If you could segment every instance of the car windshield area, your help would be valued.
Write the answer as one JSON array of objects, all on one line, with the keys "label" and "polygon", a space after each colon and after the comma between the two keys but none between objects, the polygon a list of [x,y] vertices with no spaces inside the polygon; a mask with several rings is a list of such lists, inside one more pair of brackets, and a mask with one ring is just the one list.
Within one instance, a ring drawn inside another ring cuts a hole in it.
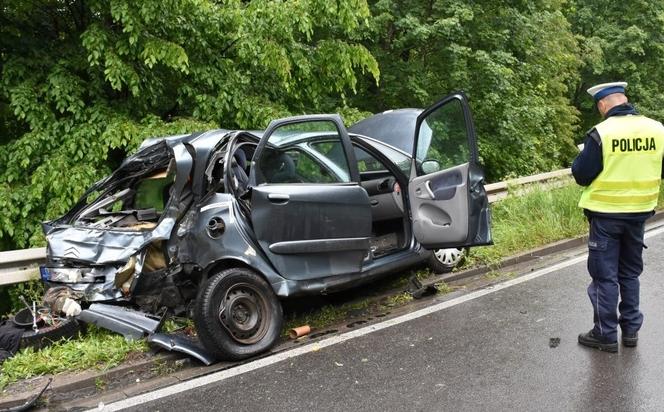
[{"label": "car windshield area", "polygon": [[[364,141],[379,151],[401,170],[405,176],[409,176],[412,164],[410,155],[385,143],[380,143],[371,139],[366,139]],[[375,158],[361,149],[357,148],[355,150],[356,159],[358,160],[358,165],[361,173],[363,167],[368,171],[377,167],[376,165],[381,164]]]}]

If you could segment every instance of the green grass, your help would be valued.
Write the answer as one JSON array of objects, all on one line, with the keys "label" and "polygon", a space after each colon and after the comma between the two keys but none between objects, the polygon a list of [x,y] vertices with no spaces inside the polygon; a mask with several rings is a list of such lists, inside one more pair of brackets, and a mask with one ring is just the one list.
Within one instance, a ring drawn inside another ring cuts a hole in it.
[{"label": "green grass", "polygon": [[193,319],[182,317],[171,317],[165,321],[162,327],[162,332],[170,333],[185,329],[193,330],[195,328]]},{"label": "green grass", "polygon": [[442,281],[434,284],[438,294],[446,294],[452,292],[454,289],[447,284],[446,282]]},{"label": "green grass", "polygon": [[63,340],[39,351],[29,348],[22,350],[13,357],[3,363],[0,370],[0,390],[4,389],[8,384],[19,380],[41,375],[94,369],[103,370],[111,368],[123,362],[129,353],[136,352],[143,352],[148,349],[147,344],[144,340],[126,341],[123,336],[92,327],[88,327],[88,332],[77,339],[67,341]]},{"label": "green grass", "polygon": [[492,231],[495,245],[488,247],[480,247],[471,249],[471,257],[467,261],[465,266],[496,265],[503,258],[543,245],[564,239],[578,236],[587,232],[587,222],[582,210],[577,205],[582,189],[573,184],[561,188],[551,189],[536,187],[521,196],[511,196],[492,205]]},{"label": "green grass", "polygon": [[[485,265],[493,268],[503,259],[521,252],[558,241],[583,235],[588,232],[588,223],[582,209],[577,206],[583,188],[573,183],[565,186],[553,189],[537,186],[528,191],[517,196],[513,195],[492,205],[492,230],[494,242],[494,246],[472,248],[470,257],[466,262],[463,268]],[[661,191],[659,199],[658,210],[664,206],[664,191]]]},{"label": "green grass", "polygon": [[309,325],[313,330],[320,329],[346,318],[353,311],[359,311],[368,308],[370,303],[369,299],[365,299],[359,302],[349,303],[338,305],[327,305],[310,311],[306,313],[301,313],[285,320],[282,332],[282,336],[288,336],[288,331],[292,328],[304,325]]}]

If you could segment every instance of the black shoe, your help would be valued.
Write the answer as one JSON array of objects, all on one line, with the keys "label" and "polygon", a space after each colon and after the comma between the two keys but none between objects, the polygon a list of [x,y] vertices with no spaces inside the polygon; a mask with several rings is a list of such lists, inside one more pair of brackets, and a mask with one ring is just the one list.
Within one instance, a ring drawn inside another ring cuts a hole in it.
[{"label": "black shoe", "polygon": [[581,345],[597,349],[603,351],[611,352],[613,353],[618,352],[618,343],[609,341],[605,338],[601,336],[595,336],[592,329],[591,331],[578,335],[578,341]]},{"label": "black shoe", "polygon": [[622,342],[624,346],[629,347],[636,347],[638,342],[638,332],[633,332],[635,333],[623,333],[622,336]]}]

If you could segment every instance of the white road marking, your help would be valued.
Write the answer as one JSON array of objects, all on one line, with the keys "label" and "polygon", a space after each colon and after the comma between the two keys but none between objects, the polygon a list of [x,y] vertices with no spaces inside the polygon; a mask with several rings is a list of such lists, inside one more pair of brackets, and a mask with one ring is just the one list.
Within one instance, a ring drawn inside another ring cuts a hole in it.
[{"label": "white road marking", "polygon": [[[218,382],[312,352],[356,338],[360,337],[431,314],[528,281],[584,261],[587,257],[587,253],[580,255],[570,259],[499,284],[472,292],[454,299],[436,304],[410,313],[359,329],[351,331],[303,346],[282,352],[244,364],[140,395],[129,398],[103,406],[102,411],[117,411],[136,406],[201,387],[210,384]],[[649,231],[644,235],[646,239],[664,233],[664,224]],[[96,408],[89,411],[100,411]]]}]

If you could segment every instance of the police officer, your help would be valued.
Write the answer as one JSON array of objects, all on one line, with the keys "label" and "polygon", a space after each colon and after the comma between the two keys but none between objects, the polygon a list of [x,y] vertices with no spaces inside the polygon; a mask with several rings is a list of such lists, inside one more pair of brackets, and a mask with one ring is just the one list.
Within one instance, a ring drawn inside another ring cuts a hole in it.
[{"label": "police officer", "polygon": [[[661,123],[638,114],[625,95],[626,82],[616,82],[596,85],[588,90],[604,120],[587,133],[583,150],[573,162],[572,173],[577,183],[585,187],[579,203],[588,219],[590,227],[588,244],[589,252],[587,267],[592,280],[588,288],[588,294],[593,307],[594,329],[579,335],[578,342],[585,346],[611,352],[618,352],[617,329],[620,325],[623,345],[627,347],[637,346],[638,333],[643,321],[643,316],[639,309],[639,277],[643,268],[642,254],[644,237],[644,226],[646,219],[653,215],[658,198],[660,183],[663,171],[664,141],[664,127]],[[621,315],[617,317],[616,307]]]}]

